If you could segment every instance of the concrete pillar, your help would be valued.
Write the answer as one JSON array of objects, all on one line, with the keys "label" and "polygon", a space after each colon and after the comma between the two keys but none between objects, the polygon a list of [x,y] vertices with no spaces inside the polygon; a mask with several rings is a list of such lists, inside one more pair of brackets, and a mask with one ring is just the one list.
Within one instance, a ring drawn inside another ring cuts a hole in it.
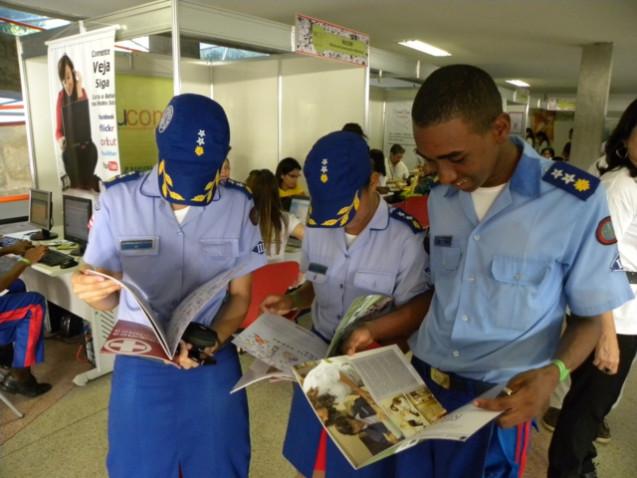
[{"label": "concrete pillar", "polygon": [[607,110],[612,68],[613,43],[596,43],[582,47],[582,56],[578,84],[574,128],[570,159],[573,164],[583,169],[587,169],[601,154],[600,149],[603,137],[605,118]]}]

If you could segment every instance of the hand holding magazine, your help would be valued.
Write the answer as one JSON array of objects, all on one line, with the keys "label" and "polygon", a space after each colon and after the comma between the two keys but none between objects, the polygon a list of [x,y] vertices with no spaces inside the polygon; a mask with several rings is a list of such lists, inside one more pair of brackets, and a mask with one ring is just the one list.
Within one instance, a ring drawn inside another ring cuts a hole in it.
[{"label": "hand holding magazine", "polygon": [[342,345],[354,328],[361,323],[387,313],[392,306],[392,298],[380,295],[370,295],[356,298],[342,319],[329,345],[309,330],[281,316],[273,314],[263,314],[232,341],[237,346],[244,350],[256,359],[250,368],[233,388],[233,393],[256,382],[266,379],[295,381],[292,366],[307,361],[340,354]]},{"label": "hand holding magazine", "polygon": [[101,272],[88,269],[84,273],[103,277],[120,285],[135,301],[139,307],[131,316],[118,320],[102,348],[102,353],[108,353],[141,356],[148,358],[172,361],[175,356],[180,341],[188,325],[205,315],[208,308],[221,291],[225,289],[232,278],[237,277],[237,271],[233,269],[227,271],[206,282],[187,295],[174,310],[169,320],[165,322],[160,321],[143,292],[133,282],[119,280]]},{"label": "hand holding magazine", "polygon": [[[358,353],[352,356],[341,356],[308,362],[293,367],[294,374],[316,415],[334,442],[353,467],[357,469],[409,448],[426,439],[447,439],[464,441],[500,414],[478,408],[470,403],[449,414],[437,400],[397,346],[393,345]],[[495,397],[501,387],[496,387],[483,396]]]}]

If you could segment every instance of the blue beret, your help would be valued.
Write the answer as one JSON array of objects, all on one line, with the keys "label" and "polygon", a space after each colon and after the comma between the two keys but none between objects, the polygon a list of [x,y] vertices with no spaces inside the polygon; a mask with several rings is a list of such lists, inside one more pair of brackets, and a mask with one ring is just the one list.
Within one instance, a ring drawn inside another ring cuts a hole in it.
[{"label": "blue beret", "polygon": [[222,107],[216,102],[202,95],[190,94],[174,96],[164,111],[156,132],[156,140],[159,152],[158,178],[161,195],[172,203],[200,206],[208,205],[214,196],[220,177],[220,170],[229,150],[230,133],[228,120]]},{"label": "blue beret", "polygon": [[339,131],[327,135],[318,140],[311,150],[306,159],[304,167],[304,172],[311,199],[311,205],[307,225],[311,227],[344,227],[355,215],[359,205],[359,190],[369,182],[372,171],[368,145],[360,135],[351,132]]}]

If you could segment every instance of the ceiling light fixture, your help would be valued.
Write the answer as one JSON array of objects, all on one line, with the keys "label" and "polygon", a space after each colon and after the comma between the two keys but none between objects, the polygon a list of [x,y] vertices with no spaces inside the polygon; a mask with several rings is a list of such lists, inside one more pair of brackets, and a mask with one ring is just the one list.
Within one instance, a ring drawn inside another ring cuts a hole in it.
[{"label": "ceiling light fixture", "polygon": [[530,84],[518,79],[512,79],[510,80],[506,80],[506,82],[515,86],[520,87],[529,88],[530,86]]},{"label": "ceiling light fixture", "polygon": [[398,42],[400,45],[417,50],[432,56],[439,57],[451,56],[451,53],[419,40],[407,40],[405,41]]}]

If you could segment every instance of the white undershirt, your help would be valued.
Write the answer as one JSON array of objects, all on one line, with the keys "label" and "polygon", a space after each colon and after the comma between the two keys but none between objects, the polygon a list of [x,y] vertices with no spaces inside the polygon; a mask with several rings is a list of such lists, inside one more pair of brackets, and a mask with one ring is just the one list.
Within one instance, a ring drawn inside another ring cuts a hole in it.
[{"label": "white undershirt", "polygon": [[487,213],[489,209],[499,194],[505,187],[506,183],[504,184],[492,187],[485,187],[479,188],[472,192],[471,195],[474,204],[475,212],[480,222]]},{"label": "white undershirt", "polygon": [[350,234],[345,232],[345,236],[346,244],[348,248],[351,246],[358,236],[356,235]]},{"label": "white undershirt", "polygon": [[190,208],[190,206],[185,207],[185,208],[177,210],[173,210],[175,216],[179,224],[182,224]]}]

